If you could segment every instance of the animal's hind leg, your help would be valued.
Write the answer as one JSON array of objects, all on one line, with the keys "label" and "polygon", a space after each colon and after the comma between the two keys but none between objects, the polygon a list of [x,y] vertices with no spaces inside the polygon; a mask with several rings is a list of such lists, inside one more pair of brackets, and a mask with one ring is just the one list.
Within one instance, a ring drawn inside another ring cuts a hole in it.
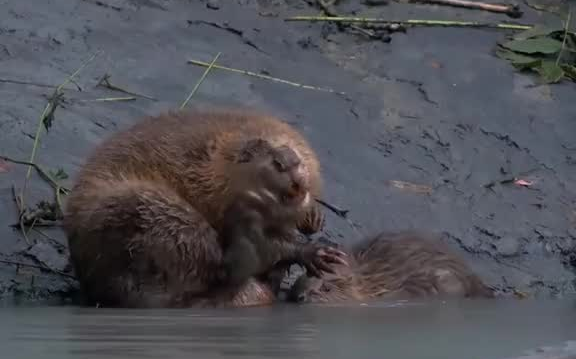
[{"label": "animal's hind leg", "polygon": [[169,188],[145,181],[129,181],[131,182],[98,183],[97,190],[73,192],[68,203],[65,219],[65,228],[68,235],[72,261],[81,285],[91,304],[99,303],[105,306],[139,307],[144,306],[181,306],[183,298],[190,298],[207,290],[219,274],[222,253],[214,230],[198,211],[185,202]]}]

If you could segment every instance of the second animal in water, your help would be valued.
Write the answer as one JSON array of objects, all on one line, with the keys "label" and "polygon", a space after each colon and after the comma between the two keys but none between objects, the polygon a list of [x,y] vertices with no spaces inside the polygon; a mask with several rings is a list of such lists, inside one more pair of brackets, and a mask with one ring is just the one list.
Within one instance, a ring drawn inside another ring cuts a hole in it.
[{"label": "second animal in water", "polygon": [[303,274],[295,282],[288,294],[288,300],[301,303],[323,303],[347,301],[365,301],[378,298],[417,298],[437,296],[468,298],[493,298],[493,292],[449,247],[437,238],[409,231],[390,233],[385,232],[371,238],[366,239],[352,246],[348,252],[348,266],[335,265],[335,273],[327,273],[321,278],[315,278]]}]

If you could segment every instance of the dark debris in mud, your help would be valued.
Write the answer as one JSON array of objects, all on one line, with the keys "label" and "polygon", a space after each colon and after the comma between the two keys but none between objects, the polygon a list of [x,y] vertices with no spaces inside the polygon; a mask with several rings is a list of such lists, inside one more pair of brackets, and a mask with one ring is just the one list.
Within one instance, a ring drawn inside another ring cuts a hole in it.
[{"label": "dark debris in mud", "polygon": [[[73,1],[59,0],[43,5],[7,0],[0,15],[0,95],[4,100],[0,119],[0,155],[27,160],[36,140],[38,120],[49,99],[54,112],[42,118],[43,126],[34,163],[37,167],[27,186],[26,201],[19,210],[14,203],[29,165],[0,159],[0,297],[17,300],[72,297],[75,286],[61,229],[57,225],[61,214],[55,194],[67,195],[59,170],[72,178],[91,149],[110,133],[130,124],[137,117],[177,107],[206,69],[188,64],[190,59],[207,64],[219,53],[218,65],[239,71],[213,69],[191,101],[198,105],[244,105],[258,107],[284,117],[308,137],[321,158],[326,183],[327,223],[321,239],[343,245],[378,231],[411,228],[445,233],[446,241],[458,249],[488,283],[504,293],[553,296],[576,292],[576,143],[576,117],[575,88],[572,84],[540,85],[533,76],[521,74],[494,54],[495,45],[512,33],[508,30],[390,26],[385,24],[285,22],[288,17],[299,15],[331,15],[399,19],[467,20],[488,23],[503,23],[506,15],[473,10],[390,1],[386,5],[368,1],[295,0],[177,1],[93,0]],[[558,25],[558,17],[533,6],[521,6],[524,22]],[[72,74],[88,55],[102,49],[102,55],[59,91],[53,89]],[[131,101],[91,101],[119,94],[131,96]],[[29,242],[21,235],[24,227]],[[334,90],[310,91],[303,88]]]}]

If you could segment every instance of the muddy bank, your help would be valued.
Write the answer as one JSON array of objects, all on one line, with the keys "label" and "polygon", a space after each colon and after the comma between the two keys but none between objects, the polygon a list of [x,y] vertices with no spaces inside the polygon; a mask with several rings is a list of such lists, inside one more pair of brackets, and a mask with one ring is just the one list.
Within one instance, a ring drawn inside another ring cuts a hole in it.
[{"label": "muddy bank", "polygon": [[[305,1],[223,1],[206,3],[170,0],[51,1],[44,3],[4,0],[0,17],[0,155],[27,161],[32,150],[39,117],[52,90],[98,50],[102,51],[67,88],[48,133],[42,131],[36,159],[44,168],[73,176],[91,149],[109,134],[130,124],[135,118],[180,106],[205,69],[186,62],[191,59],[208,62],[220,51],[219,65],[266,74],[302,84],[331,89],[335,92],[303,88],[222,70],[212,70],[190,102],[196,105],[246,105],[262,108],[287,119],[308,137],[321,158],[326,182],[326,200],[349,211],[350,223],[329,212],[324,236],[342,244],[382,229],[420,228],[440,232],[459,250],[488,283],[506,291],[514,290],[545,296],[575,292],[575,278],[576,123],[575,85],[534,86],[534,77],[516,73],[510,65],[492,55],[495,44],[506,35],[506,31],[481,29],[419,28],[392,34],[390,43],[340,31],[336,26],[282,21],[287,16],[319,12]],[[37,227],[28,233],[28,242],[11,225],[18,222],[11,186],[21,190],[26,167],[0,161],[0,296],[6,299],[58,299],[72,294],[75,286],[66,257],[65,239],[58,228]],[[337,9],[342,12],[399,19],[414,18],[507,21],[504,15],[443,7],[392,3],[384,7],[371,7],[347,1]],[[53,200],[53,189],[33,172],[26,193],[26,203],[32,206],[42,199]],[[552,16],[524,6],[525,15],[521,20],[528,23],[559,21]],[[110,83],[135,94],[126,94],[97,85],[106,73]],[[504,181],[515,176],[534,183],[528,188]],[[124,101],[101,101],[111,97],[132,97]]]}]

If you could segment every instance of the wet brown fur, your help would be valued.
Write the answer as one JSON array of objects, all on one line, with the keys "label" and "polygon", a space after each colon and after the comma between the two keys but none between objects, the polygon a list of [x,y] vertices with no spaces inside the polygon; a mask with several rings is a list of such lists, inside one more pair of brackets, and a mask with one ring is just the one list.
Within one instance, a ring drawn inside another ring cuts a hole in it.
[{"label": "wet brown fur", "polygon": [[417,298],[434,296],[477,297],[490,298],[494,296],[493,291],[445,244],[438,238],[423,235],[416,232],[405,231],[392,233],[383,232],[378,235],[360,242],[350,248],[348,258],[349,267],[336,266],[336,274],[325,274],[322,279],[309,278],[304,274],[295,282],[289,294],[289,300],[294,301],[316,302],[365,301],[377,298]]},{"label": "wet brown fur", "polygon": [[[172,112],[144,119],[131,128],[115,135],[97,148],[80,172],[66,206],[64,225],[68,236],[71,258],[82,288],[89,302],[109,306],[152,307],[173,307],[190,306],[196,304],[216,305],[218,294],[212,293],[214,283],[221,274],[222,250],[217,240],[218,225],[224,212],[240,189],[235,184],[234,178],[242,175],[242,168],[235,165],[240,150],[248,139],[263,138],[275,147],[285,145],[295,150],[302,160],[311,196],[310,206],[300,218],[299,227],[308,232],[321,216],[313,200],[320,195],[321,183],[319,162],[304,138],[287,124],[269,116],[247,111],[234,110],[206,112]],[[269,287],[255,279],[244,286],[253,293],[240,291],[231,303],[236,306],[245,302],[269,302]]]}]

